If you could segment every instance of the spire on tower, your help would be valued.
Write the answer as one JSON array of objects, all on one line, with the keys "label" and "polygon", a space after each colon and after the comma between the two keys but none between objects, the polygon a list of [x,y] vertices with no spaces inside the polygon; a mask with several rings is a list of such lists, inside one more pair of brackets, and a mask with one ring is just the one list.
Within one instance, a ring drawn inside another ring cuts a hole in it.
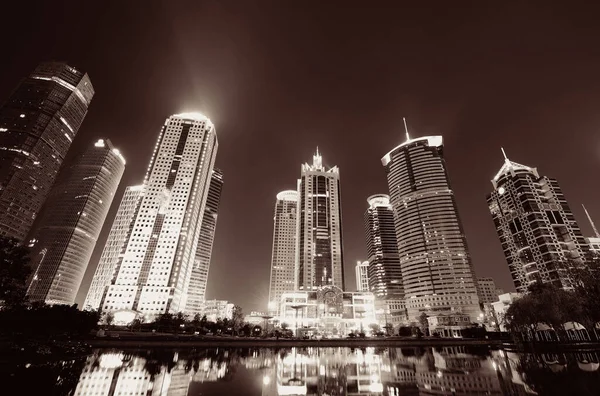
[{"label": "spire on tower", "polygon": [[322,168],[322,157],[320,154],[317,145],[316,153],[313,157],[313,167],[320,169]]},{"label": "spire on tower", "polygon": [[411,140],[410,139],[410,138],[407,126],[406,118],[404,117],[403,116],[403,120],[406,136],[407,141]]},{"label": "spire on tower", "polygon": [[501,150],[505,160],[508,161],[508,158],[506,153],[503,147],[501,147]]},{"label": "spire on tower", "polygon": [[596,237],[596,238],[600,238],[600,234],[593,221],[587,210],[583,204],[582,205],[582,206],[591,225],[593,230]]}]

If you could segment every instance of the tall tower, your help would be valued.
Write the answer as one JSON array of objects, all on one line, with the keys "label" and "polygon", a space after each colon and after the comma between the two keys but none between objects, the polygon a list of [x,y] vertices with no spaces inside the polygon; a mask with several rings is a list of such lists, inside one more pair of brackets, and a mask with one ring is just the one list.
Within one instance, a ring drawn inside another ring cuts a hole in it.
[{"label": "tall tower", "polygon": [[29,298],[33,301],[44,301],[50,304],[73,304],[97,241],[125,168],[125,160],[118,150],[114,148],[109,140],[100,139],[82,155],[71,167],[63,168],[42,210],[42,214],[33,232],[31,242],[33,262],[37,266],[28,289]]},{"label": "tall tower", "polygon": [[294,190],[286,190],[277,194],[274,215],[273,238],[271,267],[268,311],[270,315],[277,315],[280,301],[282,293],[293,291],[296,289],[295,283],[296,278],[295,270],[295,266],[297,243],[297,221],[298,199],[298,192]]},{"label": "tall tower", "polygon": [[133,311],[150,319],[160,313],[185,311],[189,283],[194,262],[214,164],[218,146],[215,129],[209,118],[197,113],[184,113],[169,117],[161,130],[144,183],[145,188],[122,261],[114,280],[108,289],[101,305],[103,312],[123,312],[128,318]]},{"label": "tall tower", "polygon": [[415,320],[424,312],[461,311],[476,320],[480,312],[474,275],[465,237],[443,158],[443,140],[441,136],[430,136],[413,139],[409,139],[392,150],[381,159],[386,171],[390,194],[390,200],[394,211],[395,225],[406,305],[409,320]]},{"label": "tall tower", "polygon": [[355,268],[356,288],[358,292],[369,292],[369,277],[368,273],[369,261],[357,261]]},{"label": "tall tower", "polygon": [[144,191],[144,185],[127,186],[113,222],[103,250],[97,266],[83,306],[85,310],[99,310],[104,295],[108,287],[115,279],[120,267],[135,220],[136,216]]},{"label": "tall tower", "polygon": [[371,291],[377,299],[404,298],[401,268],[395,229],[394,214],[389,196],[384,194],[371,195],[367,200],[369,206],[364,215],[367,250],[369,266],[369,286]]},{"label": "tall tower", "polygon": [[341,206],[339,168],[335,167],[326,170],[322,163],[322,157],[317,150],[312,164],[304,163],[301,168],[301,177],[298,182],[299,200],[298,242],[297,277],[298,290],[315,290],[323,286],[332,285],[344,290],[345,283],[344,279]]},{"label": "tall tower", "polygon": [[188,298],[185,311],[191,315],[200,314],[203,308],[212,253],[213,244],[215,235],[218,215],[218,211],[223,184],[223,174],[220,169],[214,168],[212,172],[206,205],[203,215],[200,235],[188,290]]},{"label": "tall tower", "polygon": [[525,292],[530,284],[536,281],[553,284],[566,290],[572,287],[568,276],[566,267],[583,263],[589,247],[557,181],[545,176],[540,176],[536,168],[532,168],[509,160],[505,155],[504,164],[492,180],[493,190],[486,198],[517,292]]},{"label": "tall tower", "polygon": [[24,241],[31,230],[32,225],[53,185],[66,154],[85,117],[94,93],[93,88],[88,75],[63,63],[48,62],[40,64],[30,76],[24,79],[0,109],[0,235]]}]

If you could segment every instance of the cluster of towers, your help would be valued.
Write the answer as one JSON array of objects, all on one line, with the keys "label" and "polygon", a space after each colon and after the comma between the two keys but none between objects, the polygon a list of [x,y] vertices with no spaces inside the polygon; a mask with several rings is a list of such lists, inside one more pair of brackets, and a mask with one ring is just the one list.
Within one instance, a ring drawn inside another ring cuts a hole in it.
[{"label": "cluster of towers", "polygon": [[[63,63],[52,62],[40,64],[29,77],[23,80],[0,110],[0,208],[0,236],[12,238],[31,247],[34,272],[29,279],[27,293],[31,301],[41,301],[51,304],[73,304],[103,225],[125,169],[125,159],[109,140],[100,139],[78,156],[71,166],[63,166],[63,162],[87,112],[95,91],[87,75]],[[84,304],[85,308],[132,315],[152,316],[165,312],[199,313],[204,300],[223,178],[222,172],[214,166],[218,145],[215,128],[208,118],[198,113],[184,113],[169,117],[161,129],[143,184],[126,187]]]},{"label": "cluster of towers", "polygon": [[[407,132],[406,141],[385,154],[381,160],[387,177],[389,193],[372,195],[367,199],[368,207],[364,215],[367,260],[356,264],[357,290],[374,293],[377,311],[389,315],[392,323],[417,320],[422,313],[430,314],[456,312],[467,314],[474,322],[481,314],[480,304],[495,301],[496,291],[490,278],[477,280],[443,155],[443,140],[441,136],[428,136],[411,139]],[[488,203],[516,289],[522,293],[535,281],[553,283],[562,288],[569,288],[568,265],[585,264],[587,254],[599,250],[600,238],[584,238],[556,180],[539,175],[536,169],[512,162],[505,157],[505,163],[492,181],[494,190],[488,197]],[[344,289],[339,169],[335,167],[329,170],[323,169],[321,157],[317,150],[312,165],[303,165],[297,190],[284,191],[278,195],[276,201],[269,301],[270,313],[275,315],[282,294],[295,290],[313,289],[329,285]]]}]

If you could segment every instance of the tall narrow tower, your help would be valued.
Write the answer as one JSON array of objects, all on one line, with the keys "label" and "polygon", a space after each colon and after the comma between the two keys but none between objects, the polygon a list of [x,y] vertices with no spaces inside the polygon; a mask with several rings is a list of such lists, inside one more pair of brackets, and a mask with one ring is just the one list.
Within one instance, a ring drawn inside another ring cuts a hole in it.
[{"label": "tall narrow tower", "polygon": [[118,150],[112,146],[110,141],[101,139],[86,151],[71,167],[63,168],[42,210],[42,214],[33,232],[31,241],[33,264],[37,266],[28,289],[28,295],[31,301],[44,301],[50,304],[73,304],[97,241],[125,168],[125,160]]},{"label": "tall narrow tower", "polygon": [[530,284],[537,281],[549,283],[568,290],[572,287],[567,271],[567,267],[584,263],[589,247],[557,181],[545,176],[540,176],[536,168],[529,167],[509,160],[505,155],[504,164],[492,180],[494,190],[487,196],[487,203],[495,225],[513,281],[518,292],[525,292]]},{"label": "tall narrow tower", "polygon": [[417,320],[421,313],[439,312],[456,310],[468,314],[474,322],[480,313],[474,274],[463,229],[459,217],[453,191],[450,185],[443,155],[443,142],[441,136],[430,136],[408,140],[387,153],[381,160],[386,171],[390,194],[390,201],[394,211],[395,225],[406,305],[409,320]]},{"label": "tall narrow tower", "polygon": [[15,238],[20,241],[25,240],[54,183],[67,152],[85,117],[94,93],[93,88],[88,75],[63,63],[48,62],[40,64],[30,76],[25,78],[0,109],[0,235]]},{"label": "tall narrow tower", "polygon": [[100,308],[105,312],[121,311],[130,315],[131,311],[144,315],[148,319],[165,312],[180,312],[185,310],[189,283],[197,249],[203,215],[207,201],[211,177],[218,146],[215,129],[209,118],[197,113],[171,115],[166,121],[162,129],[148,169],[144,184],[145,188],[122,261],[114,280],[108,288]]},{"label": "tall narrow tower", "polygon": [[388,195],[379,194],[368,197],[367,202],[369,206],[364,215],[365,229],[369,267],[368,273],[370,290],[378,300],[393,299],[403,299],[404,295],[401,268],[395,229],[394,212]]},{"label": "tall narrow tower", "polygon": [[297,242],[296,232],[297,226],[298,192],[293,190],[287,190],[277,194],[275,207],[273,233],[273,238],[269,296],[268,311],[270,315],[278,315],[278,309],[282,293],[295,291],[295,265]]},{"label": "tall narrow tower", "polygon": [[85,310],[99,310],[104,295],[109,285],[114,282],[122,262],[126,247],[135,221],[135,217],[144,192],[144,185],[138,185],[136,186],[128,186],[125,190],[117,212],[113,222],[103,250],[97,266],[83,306]]},{"label": "tall narrow tower", "polygon": [[312,164],[304,163],[301,168],[301,177],[298,182],[299,200],[298,242],[297,277],[298,290],[315,290],[327,285],[332,285],[345,290],[343,259],[342,226],[339,169],[335,167],[326,170],[322,162],[322,157],[317,150]]},{"label": "tall narrow tower", "polygon": [[185,311],[191,315],[200,314],[203,309],[212,254],[213,245],[216,229],[220,199],[223,186],[223,174],[220,169],[214,168],[212,172],[206,205],[205,209],[203,214],[199,240],[188,290],[188,298]]}]

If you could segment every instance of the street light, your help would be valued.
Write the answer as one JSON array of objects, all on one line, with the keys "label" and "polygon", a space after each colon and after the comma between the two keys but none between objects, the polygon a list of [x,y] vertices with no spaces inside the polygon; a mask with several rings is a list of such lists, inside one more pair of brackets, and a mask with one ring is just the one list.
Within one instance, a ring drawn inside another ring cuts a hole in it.
[{"label": "street light", "polygon": [[298,310],[303,308],[307,305],[305,304],[295,304],[297,305],[293,305],[290,307],[296,311],[295,316],[295,329],[296,337],[300,337],[298,335]]}]

